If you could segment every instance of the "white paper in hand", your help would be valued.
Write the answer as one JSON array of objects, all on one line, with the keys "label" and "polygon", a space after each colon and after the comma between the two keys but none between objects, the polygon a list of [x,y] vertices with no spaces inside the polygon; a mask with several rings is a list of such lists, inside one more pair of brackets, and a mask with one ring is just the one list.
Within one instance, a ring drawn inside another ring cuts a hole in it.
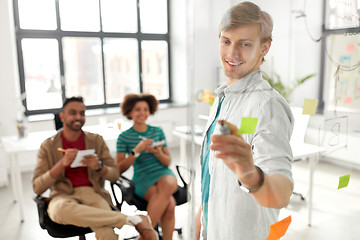
[{"label": "white paper in hand", "polygon": [[160,146],[165,144],[165,140],[160,140],[162,141],[154,142],[153,141],[152,147],[155,147]]},{"label": "white paper in hand", "polygon": [[80,161],[85,157],[83,156],[89,155],[93,155],[95,153],[95,149],[88,149],[84,150],[79,150],[74,160],[71,165],[71,168],[81,167],[84,166]]}]

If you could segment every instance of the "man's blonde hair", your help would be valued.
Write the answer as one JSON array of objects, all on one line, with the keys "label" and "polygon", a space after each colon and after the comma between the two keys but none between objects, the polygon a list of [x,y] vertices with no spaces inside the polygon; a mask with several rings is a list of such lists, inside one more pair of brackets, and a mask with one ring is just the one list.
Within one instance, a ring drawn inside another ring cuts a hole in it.
[{"label": "man's blonde hair", "polygon": [[260,24],[260,39],[262,44],[268,41],[272,41],[272,37],[273,23],[271,16],[266,12],[261,10],[256,4],[249,2],[243,2],[236,5],[229,9],[223,16],[220,23],[219,28],[219,37],[221,36],[221,32],[227,30],[234,29],[242,26],[254,24]]}]

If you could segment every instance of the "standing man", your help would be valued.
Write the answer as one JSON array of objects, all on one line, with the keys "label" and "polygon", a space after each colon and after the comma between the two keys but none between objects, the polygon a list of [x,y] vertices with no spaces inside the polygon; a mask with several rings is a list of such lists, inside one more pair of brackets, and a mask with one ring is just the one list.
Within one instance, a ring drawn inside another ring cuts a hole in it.
[{"label": "standing man", "polygon": [[[33,179],[33,189],[36,194],[41,194],[50,188],[50,200],[47,211],[50,218],[55,222],[62,224],[69,224],[84,227],[90,227],[95,233],[98,240],[114,240],[119,238],[114,232],[113,227],[121,228],[125,224],[133,225],[140,234],[141,239],[157,239],[157,235],[146,216],[126,216],[121,213],[111,209],[112,203],[109,193],[104,188],[104,180],[116,181],[119,175],[114,159],[111,157],[108,147],[100,135],[82,131],[82,127],[85,122],[85,107],[82,97],[73,97],[68,99],[64,102],[60,118],[63,123],[63,129],[58,131],[58,133],[44,141],[41,146],[38,155],[38,160]],[[94,149],[96,154],[85,156],[81,161],[82,167],[71,168],[71,165],[75,158],[79,150],[84,150],[87,149]]]},{"label": "standing man", "polygon": [[[289,142],[293,127],[294,120],[287,102],[263,79],[259,68],[270,48],[272,39],[272,20],[269,14],[263,11],[256,5],[250,2],[243,2],[231,8],[222,18],[219,30],[220,46],[220,58],[228,81],[216,90],[217,97],[211,111],[201,152],[202,182],[202,229],[201,233],[202,239],[224,239],[265,240],[270,230],[270,225],[278,221],[279,210],[288,204],[293,188],[291,165],[293,158]],[[257,119],[257,125],[254,133],[237,134],[237,129],[241,127],[243,117]],[[227,135],[220,135],[220,129],[223,124],[229,126],[231,133]]]}]

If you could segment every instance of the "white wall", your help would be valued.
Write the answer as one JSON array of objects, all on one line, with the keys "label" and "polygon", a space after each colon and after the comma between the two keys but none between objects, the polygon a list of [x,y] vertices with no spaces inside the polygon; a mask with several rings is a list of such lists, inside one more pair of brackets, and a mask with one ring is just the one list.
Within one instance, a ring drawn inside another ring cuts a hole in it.
[{"label": "white wall", "polygon": [[15,64],[17,60],[16,55],[16,47],[14,31],[12,4],[12,0],[0,0],[0,30],[1,32],[0,43],[0,97],[1,95],[0,108],[1,115],[0,122],[0,136],[16,134],[16,130],[15,126],[16,120],[16,99],[18,86],[18,81],[17,64]]},{"label": "white wall", "polygon": [[292,54],[291,79],[293,81],[304,76],[315,73],[316,76],[307,81],[305,84],[296,89],[293,95],[291,104],[295,106],[302,106],[305,98],[319,99],[320,68],[321,64],[320,60],[321,52],[321,41],[315,42],[314,40],[320,39],[322,24],[322,0],[311,1],[307,1],[307,6],[303,9],[304,1],[298,1],[292,0],[292,10],[305,10],[306,18],[294,18],[298,14],[292,14],[293,18],[290,32],[292,45],[291,50]]},{"label": "white wall", "polygon": [[[0,122],[0,136],[17,134],[15,126],[16,120],[16,89],[17,85],[14,82],[18,83],[18,78],[15,61],[16,61],[15,43],[14,30],[13,24],[10,24],[10,19],[12,19],[12,10],[10,0],[0,0],[0,29],[1,33],[0,42],[0,108],[1,115]],[[7,167],[5,154],[0,149],[0,186],[7,185],[7,176],[6,171]]]},{"label": "white wall", "polygon": [[171,85],[172,91],[171,93],[173,98],[176,102],[180,104],[184,104],[188,103],[187,98],[187,90],[188,86],[187,81],[187,66],[186,62],[187,60],[186,55],[187,51],[186,32],[186,1],[180,0],[174,0],[170,2],[170,17],[171,15],[170,23],[171,59],[171,78],[172,80]]},{"label": "white wall", "polygon": [[[309,80],[303,85],[296,89],[292,96],[292,100],[290,104],[296,106],[302,106],[305,98],[313,98],[318,99],[319,96],[320,58],[321,49],[320,42],[313,41],[309,35],[305,23],[308,25],[309,31],[314,38],[319,38],[321,35],[322,13],[322,0],[311,1],[307,1],[307,5],[304,10],[304,1],[292,0],[288,1],[280,0],[264,1],[258,0],[253,2],[259,5],[265,11],[271,14],[274,22],[273,37],[272,45],[268,55],[264,58],[269,61],[264,64],[270,71],[273,66],[273,71],[279,74],[282,80],[289,85],[297,79],[313,73],[317,75]],[[305,11],[306,17],[295,18],[300,15],[297,11]]]}]

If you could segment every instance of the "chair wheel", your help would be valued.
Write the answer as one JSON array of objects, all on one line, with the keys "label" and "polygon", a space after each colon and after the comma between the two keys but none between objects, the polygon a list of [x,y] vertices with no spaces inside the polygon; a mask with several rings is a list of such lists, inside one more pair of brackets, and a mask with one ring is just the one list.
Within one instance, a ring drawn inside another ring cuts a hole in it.
[{"label": "chair wheel", "polygon": [[175,231],[179,234],[177,235],[182,235],[182,228],[175,228],[174,231]]}]

